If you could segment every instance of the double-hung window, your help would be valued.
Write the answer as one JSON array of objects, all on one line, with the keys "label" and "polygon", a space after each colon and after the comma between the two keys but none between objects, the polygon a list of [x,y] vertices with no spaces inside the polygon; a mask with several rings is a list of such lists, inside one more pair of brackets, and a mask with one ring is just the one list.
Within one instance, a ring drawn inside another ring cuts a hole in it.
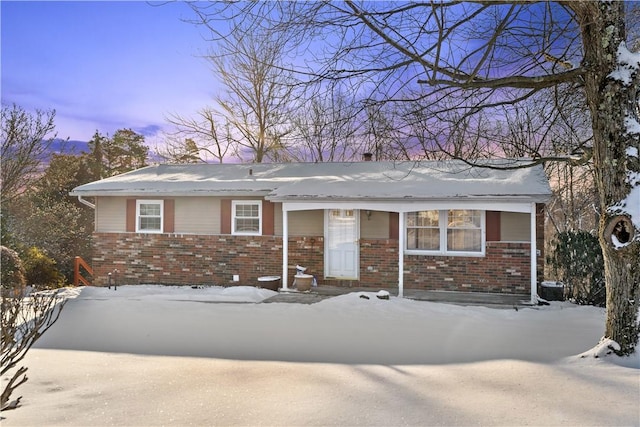
[{"label": "double-hung window", "polygon": [[163,233],[163,200],[136,200],[136,232],[143,233]]},{"label": "double-hung window", "polygon": [[408,212],[405,217],[406,249],[408,253],[443,255],[484,255],[484,211],[459,209],[460,210],[432,210],[412,212]]},{"label": "double-hung window", "polygon": [[237,235],[261,235],[262,233],[261,219],[262,211],[262,205],[261,201],[247,200],[238,200],[236,201],[232,201],[232,234]]},{"label": "double-hung window", "polygon": [[412,212],[407,213],[406,219],[407,235],[406,241],[408,250],[433,251],[439,252],[441,247],[440,238],[441,232],[439,223],[440,219],[440,212],[436,210],[430,210],[426,211]]},{"label": "double-hung window", "polygon": [[482,211],[476,210],[449,210],[447,213],[447,252],[469,252],[478,253],[482,252],[482,230],[483,218]]}]

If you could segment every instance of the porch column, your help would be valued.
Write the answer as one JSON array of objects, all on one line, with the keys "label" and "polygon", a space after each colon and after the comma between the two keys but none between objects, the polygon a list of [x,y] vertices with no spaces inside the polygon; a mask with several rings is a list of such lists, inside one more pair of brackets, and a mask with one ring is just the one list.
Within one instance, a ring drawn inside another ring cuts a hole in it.
[{"label": "porch column", "polygon": [[288,211],[285,207],[283,202],[282,219],[283,217],[283,225],[282,240],[283,238],[282,247],[282,270],[282,284],[284,290],[288,290]]},{"label": "porch column", "polygon": [[405,240],[404,225],[405,221],[404,216],[404,212],[399,212],[399,224],[398,239],[399,243],[398,254],[398,297],[403,298],[404,288],[403,290],[404,264],[404,252]]},{"label": "porch column", "polygon": [[530,286],[531,290],[530,294],[531,302],[533,305],[537,304],[537,247],[536,243],[537,241],[537,237],[536,230],[537,232],[536,221],[536,203],[531,203],[530,226],[530,231],[531,271]]}]

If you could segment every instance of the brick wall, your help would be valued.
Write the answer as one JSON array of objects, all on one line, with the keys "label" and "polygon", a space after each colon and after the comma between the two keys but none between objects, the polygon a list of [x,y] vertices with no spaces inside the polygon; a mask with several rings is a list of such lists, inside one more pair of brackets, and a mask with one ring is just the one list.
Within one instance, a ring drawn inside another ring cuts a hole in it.
[{"label": "brick wall", "polygon": [[[282,275],[282,238],[272,236],[232,236],[228,235],[210,236],[169,234],[95,233],[93,265],[95,285],[106,285],[109,272],[117,268],[119,284],[155,283],[160,284],[177,284],[254,285],[260,275]],[[530,245],[525,243],[488,242],[486,257],[446,257],[405,255],[405,289],[415,289],[529,293]],[[319,285],[352,286],[369,286],[377,288],[393,288],[397,287],[398,263],[398,241],[391,239],[361,239],[360,256],[360,281],[323,280],[323,262],[324,240],[322,236],[289,238],[289,265],[299,264],[308,268],[307,272],[316,276]],[[294,269],[289,270],[289,284],[293,282]],[[232,282],[234,273],[240,276],[240,282]]]},{"label": "brick wall", "polygon": [[[143,283],[166,284],[214,284],[218,285],[251,284],[257,283],[257,277],[268,275],[281,275],[282,265],[281,261],[282,239],[274,236],[216,236],[164,234],[116,233],[94,233],[94,252],[93,256],[94,282],[98,285],[106,284],[108,273],[118,268],[119,282],[123,284],[139,284]],[[234,274],[240,275],[240,282],[232,282]]]},{"label": "brick wall", "polygon": [[461,291],[527,294],[530,292],[530,245],[526,243],[487,242],[486,257],[449,257],[409,255],[405,256],[405,269],[404,284],[405,289],[415,289]]}]

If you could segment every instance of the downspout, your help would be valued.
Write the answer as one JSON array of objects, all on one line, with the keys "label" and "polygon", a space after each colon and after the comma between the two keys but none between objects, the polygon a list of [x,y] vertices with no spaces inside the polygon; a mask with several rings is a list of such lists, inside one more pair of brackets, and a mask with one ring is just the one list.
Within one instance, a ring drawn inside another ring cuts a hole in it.
[{"label": "downspout", "polygon": [[531,203],[531,208],[530,225],[531,229],[530,234],[531,270],[530,286],[531,290],[530,296],[531,300],[531,304],[537,305],[538,301],[537,288],[537,237],[536,230],[537,232],[536,221],[536,203]]},{"label": "downspout", "polygon": [[283,202],[282,211],[282,219],[283,223],[282,242],[282,286],[284,291],[288,290],[288,211]]},{"label": "downspout", "polygon": [[404,295],[404,286],[403,282],[404,274],[404,247],[405,243],[404,222],[404,212],[399,212],[399,228],[398,239],[399,245],[398,252],[399,256],[398,263],[398,297],[403,299]]},{"label": "downspout", "polygon": [[83,204],[95,210],[96,207],[95,204],[92,203],[84,199],[83,199],[81,195],[78,195],[78,201]]}]

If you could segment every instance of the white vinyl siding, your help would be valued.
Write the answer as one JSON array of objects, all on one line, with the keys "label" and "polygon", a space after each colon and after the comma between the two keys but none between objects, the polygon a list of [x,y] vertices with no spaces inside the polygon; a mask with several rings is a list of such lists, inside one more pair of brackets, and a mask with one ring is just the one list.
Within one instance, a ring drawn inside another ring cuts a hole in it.
[{"label": "white vinyl siding", "polygon": [[[293,211],[288,213],[288,226],[289,236],[323,236],[324,232],[324,210],[309,210],[307,211]],[[275,206],[275,210],[274,214],[275,220],[274,228],[276,236],[282,236],[282,204],[278,202]]]},{"label": "white vinyl siding", "polygon": [[175,232],[187,234],[214,235],[220,233],[220,199],[211,197],[180,197],[175,199]]},{"label": "white vinyl siding", "polygon": [[126,198],[122,197],[97,197],[96,200],[95,227],[95,232],[124,232],[126,229]]},{"label": "white vinyl siding", "polygon": [[500,232],[501,240],[507,242],[529,242],[531,233],[530,230],[530,214],[510,212],[501,212],[500,225]]},{"label": "white vinyl siding", "polygon": [[367,216],[367,210],[360,210],[360,237],[364,239],[389,239],[389,212],[377,211],[370,210]]}]

